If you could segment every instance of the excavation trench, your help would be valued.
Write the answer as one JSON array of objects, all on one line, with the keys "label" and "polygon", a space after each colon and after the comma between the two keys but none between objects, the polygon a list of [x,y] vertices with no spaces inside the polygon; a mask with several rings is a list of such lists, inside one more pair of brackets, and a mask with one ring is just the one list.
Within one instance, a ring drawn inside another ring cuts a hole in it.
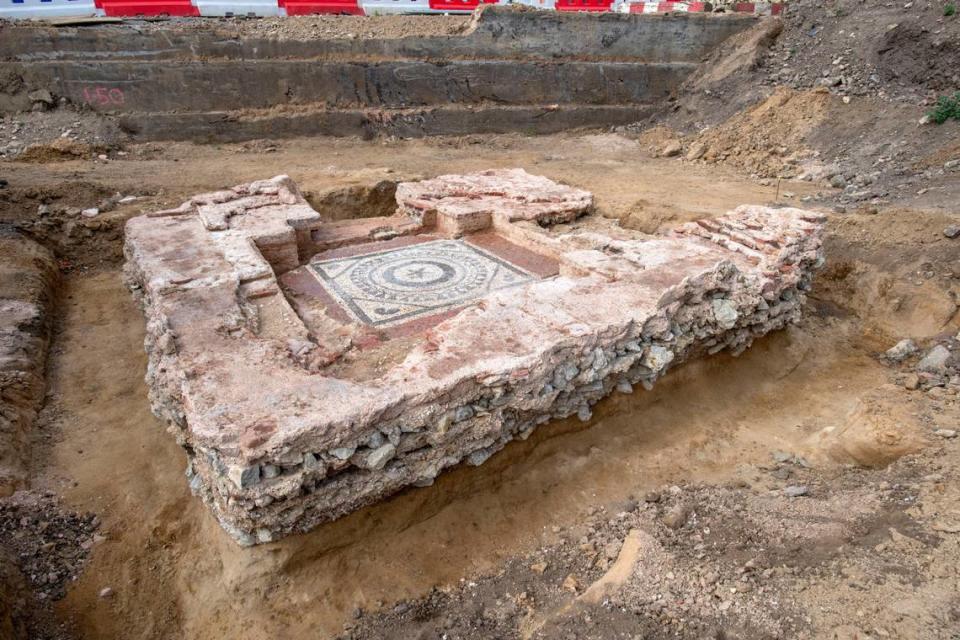
[{"label": "excavation trench", "polygon": [[87,26],[81,28],[5,25],[0,43],[1,111],[30,110],[37,90],[118,117],[119,126],[138,141],[163,139],[227,141],[307,135],[412,137],[490,132],[548,133],[572,128],[627,124],[647,116],[696,66],[704,55],[726,38],[752,25],[753,17],[696,15],[660,16],[548,14],[499,8],[485,11],[470,23],[464,18],[459,32],[439,35],[428,29],[403,35],[316,37],[311,34],[277,37],[245,32],[243,23],[215,23],[191,30],[161,24],[145,29],[127,25]]},{"label": "excavation trench", "polygon": [[[869,263],[869,252],[840,239],[855,236],[842,228],[830,247],[825,275],[816,282],[802,325],[760,340],[738,358],[719,355],[672,370],[651,392],[615,395],[595,406],[592,421],[564,420],[542,426],[526,441],[512,443],[480,467],[460,467],[440,476],[432,487],[413,489],[305,534],[249,549],[239,548],[187,487],[184,453],[150,409],[145,385],[144,318],[123,282],[117,261],[66,273],[61,289],[60,320],[50,349],[47,399],[39,428],[60,434],[50,450],[42,449],[35,486],[62,492],[71,507],[100,514],[105,541],[91,549],[90,563],[58,608],[87,637],[328,637],[338,632],[356,608],[371,610],[497,569],[505,558],[556,541],[555,528],[575,527],[587,511],[602,505],[614,512],[629,498],[674,483],[692,482],[762,484],[760,469],[776,450],[805,454],[814,464],[830,464],[818,437],[825,429],[844,424],[862,397],[888,380],[886,371],[871,355],[888,344],[889,334],[862,327],[859,311],[874,307],[901,332],[912,325],[907,314],[882,305],[887,286],[870,285],[881,298],[849,299],[861,282],[902,280],[910,264],[887,273]],[[148,191],[171,188],[173,205],[183,196],[277,173],[290,166],[314,207],[329,221],[385,212],[387,196],[411,166],[429,176],[444,173],[451,167],[534,166],[561,180],[571,155],[582,159],[575,184],[596,192],[601,215],[623,215],[639,197],[646,201],[642,216],[659,216],[663,206],[675,217],[717,215],[740,203],[772,201],[776,193],[724,171],[675,173],[671,164],[642,157],[633,146],[615,136],[504,140],[485,148],[410,142],[385,155],[382,146],[310,140],[255,157],[202,147],[168,149],[178,162],[164,160],[99,167],[88,177],[115,192],[132,179]],[[17,169],[13,178],[56,184],[73,169],[69,166]],[[331,173],[315,165],[316,157],[336,157],[341,168]],[[108,214],[121,220],[139,211],[122,209]],[[695,187],[707,181],[714,186],[708,198]],[[95,265],[79,248],[75,260]],[[848,260],[857,268],[831,269]],[[111,598],[98,597],[109,586]]]},{"label": "excavation trench", "polygon": [[[432,487],[413,490],[305,534],[253,549],[238,548],[196,498],[190,496],[183,474],[185,456],[149,409],[142,377],[146,366],[140,315],[115,271],[67,281],[65,330],[58,336],[51,383],[71,421],[52,463],[74,480],[66,493],[71,503],[105,514],[106,542],[94,551],[91,566],[65,603],[92,637],[111,637],[136,616],[139,637],[155,637],[181,628],[188,638],[219,632],[257,638],[280,623],[290,638],[335,631],[356,607],[371,609],[495,568],[501,559],[551,541],[551,527],[578,520],[588,510],[602,504],[615,511],[618,503],[666,483],[754,481],[755,464],[767,461],[772,450],[797,450],[815,433],[844,419],[861,394],[883,382],[883,371],[859,346],[848,344],[850,325],[812,317],[805,326],[763,339],[737,360],[723,355],[673,371],[652,391],[602,400],[588,426],[575,419],[546,425],[527,441],[514,443],[481,467],[457,469],[441,476]],[[110,603],[98,602],[97,593],[110,585],[116,594]]]}]

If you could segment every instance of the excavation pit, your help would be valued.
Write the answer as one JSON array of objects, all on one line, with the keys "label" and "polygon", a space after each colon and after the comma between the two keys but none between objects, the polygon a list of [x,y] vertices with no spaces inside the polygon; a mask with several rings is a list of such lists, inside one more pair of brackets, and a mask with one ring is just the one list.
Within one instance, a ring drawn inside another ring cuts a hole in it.
[{"label": "excavation pit", "polygon": [[266,542],[338,517],[409,486],[427,486],[444,469],[460,463],[481,464],[512,439],[525,438],[541,423],[575,414],[587,421],[592,404],[615,390],[630,392],[636,384],[648,388],[671,367],[686,359],[727,349],[739,353],[757,337],[797,320],[814,269],[821,263],[822,216],[798,209],[744,206],[720,218],[682,225],[667,236],[648,236],[593,218],[591,194],[516,169],[447,176],[397,185],[395,215],[324,223],[288,178],[280,177],[194,197],[176,209],[134,218],[128,223],[125,249],[128,275],[147,312],[148,379],[154,411],[167,420],[190,455],[189,483],[241,545]]}]

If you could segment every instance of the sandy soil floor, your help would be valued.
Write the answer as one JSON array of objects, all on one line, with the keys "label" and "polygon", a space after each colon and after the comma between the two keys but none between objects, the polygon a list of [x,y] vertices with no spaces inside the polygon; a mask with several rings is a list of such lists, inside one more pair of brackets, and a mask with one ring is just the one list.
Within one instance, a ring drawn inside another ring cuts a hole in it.
[{"label": "sandy soil floor", "polygon": [[[10,218],[34,216],[39,205],[88,208],[114,193],[140,197],[89,218],[59,212],[33,231],[58,247],[66,275],[49,365],[49,388],[37,435],[34,488],[62,495],[67,509],[98,514],[99,530],[85,569],[56,608],[57,617],[83,638],[326,638],[346,631],[357,637],[701,637],[712,628],[727,637],[825,637],[848,616],[855,632],[865,598],[899,598],[899,591],[864,591],[833,616],[808,610],[816,600],[797,600],[788,612],[729,604],[730,616],[762,615],[766,626],[724,625],[723,611],[697,625],[663,626],[640,607],[629,625],[598,600],[593,614],[556,617],[620,555],[614,550],[599,564],[583,545],[622,541],[629,530],[649,528],[678,502],[727,504],[709,491],[739,491],[749,515],[773,508],[761,498],[798,482],[815,487],[841,521],[847,503],[856,517],[881,511],[880,487],[846,497],[859,483],[879,483],[844,464],[884,464],[933,440],[946,448],[941,476],[955,478],[960,462],[956,444],[931,436],[922,420],[883,419],[877,428],[893,434],[886,439],[850,430],[850,440],[830,435],[868,407],[908,393],[876,356],[902,337],[927,338],[956,331],[956,279],[948,269],[920,276],[924,262],[956,262],[957,245],[942,236],[949,217],[937,211],[897,210],[897,224],[877,224],[877,215],[830,213],[829,262],[802,325],[759,342],[738,359],[721,356],[675,370],[653,392],[613,397],[597,406],[590,424],[570,420],[544,426],[527,442],[514,443],[482,467],[456,469],[428,488],[414,490],[306,534],[252,549],[237,548],[186,487],[184,453],[150,411],[144,382],[143,318],[122,282],[119,257],[121,223],[131,215],[178,203],[191,194],[286,172],[315,197],[334,189],[453,171],[518,166],[595,192],[600,213],[648,230],[752,202],[795,201],[816,188],[805,182],[762,183],[730,169],[652,157],[635,141],[613,134],[571,134],[538,138],[511,136],[370,143],[347,140],[299,140],[259,145],[144,145],[118,160],[4,164]],[[957,623],[956,581],[939,580],[915,607],[947,609],[911,627],[892,618],[884,628],[893,637],[944,637],[911,634]],[[807,554],[805,562],[821,573],[803,574],[804,591],[826,601],[839,573],[830,554]],[[736,543],[742,521],[698,507],[716,534]],[[957,569],[956,535],[929,532],[952,543],[914,550]],[[677,572],[704,563],[693,544],[669,549]],[[956,396],[936,406],[917,405],[916,415],[955,416]],[[821,516],[785,508],[779,517],[802,529]],[[476,627],[471,601],[483,603],[496,625]],[[624,590],[626,601],[650,600],[647,587]],[[955,487],[946,486],[947,510],[957,508]],[[759,539],[766,545],[794,548],[775,536]],[[781,464],[770,466],[778,452],[791,452]],[[543,560],[552,569],[528,570]],[[788,463],[796,470],[769,474]]]}]

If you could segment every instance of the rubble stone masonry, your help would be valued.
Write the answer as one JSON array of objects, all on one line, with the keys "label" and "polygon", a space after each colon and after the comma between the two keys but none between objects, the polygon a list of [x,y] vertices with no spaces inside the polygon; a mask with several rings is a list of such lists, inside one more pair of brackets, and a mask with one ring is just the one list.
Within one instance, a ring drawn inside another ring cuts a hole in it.
[{"label": "rubble stone masonry", "polygon": [[[516,437],[524,440],[541,423],[574,415],[588,421],[592,405],[611,392],[651,386],[681,361],[726,350],[739,353],[756,338],[798,320],[813,271],[821,264],[822,215],[798,209],[742,206],[722,217],[683,225],[664,236],[640,235],[592,215],[592,194],[514,168],[400,184],[394,216],[324,223],[285,176],[197,196],[176,209],[130,219],[126,232],[127,276],[146,313],[151,404],[190,454],[188,480],[230,534],[243,545],[262,543],[330,521],[410,486],[428,486],[442,470],[462,462],[478,466]],[[311,314],[302,298],[294,305],[286,283],[307,272],[319,282]],[[399,314],[408,307],[418,309],[410,322],[375,326],[375,314]],[[359,314],[340,313],[349,304],[364,305]]]}]

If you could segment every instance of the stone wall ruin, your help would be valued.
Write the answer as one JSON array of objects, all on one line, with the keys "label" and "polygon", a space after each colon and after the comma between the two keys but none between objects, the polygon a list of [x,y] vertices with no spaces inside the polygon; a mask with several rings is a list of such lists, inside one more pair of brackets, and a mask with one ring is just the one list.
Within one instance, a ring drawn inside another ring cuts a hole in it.
[{"label": "stone wall ruin", "polygon": [[153,410],[165,419],[190,456],[188,480],[225,528],[242,545],[262,543],[330,521],[410,486],[428,486],[441,471],[462,462],[478,466],[516,437],[526,439],[539,424],[573,415],[588,421],[592,405],[615,390],[628,393],[638,384],[648,389],[670,368],[685,360],[725,350],[740,353],[757,337],[797,321],[815,268],[821,264],[822,215],[798,209],[743,206],[719,218],[688,223],[663,236],[641,235],[592,215],[592,195],[513,168],[399,184],[394,216],[324,223],[286,176],[195,197],[178,208],[134,218],[128,222],[125,249],[128,278],[147,315],[148,379]]}]

